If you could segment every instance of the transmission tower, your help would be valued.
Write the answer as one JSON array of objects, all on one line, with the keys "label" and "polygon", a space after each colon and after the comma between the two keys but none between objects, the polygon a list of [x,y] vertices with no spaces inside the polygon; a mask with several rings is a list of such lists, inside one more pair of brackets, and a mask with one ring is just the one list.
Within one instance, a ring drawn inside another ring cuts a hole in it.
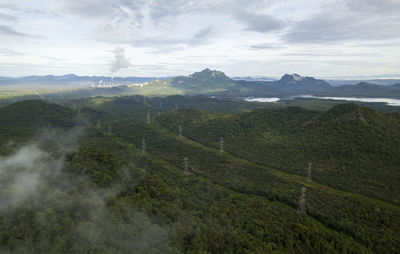
[{"label": "transmission tower", "polygon": [[175,105],[175,109],[178,109],[178,105],[176,103]]},{"label": "transmission tower", "polygon": [[142,141],[142,155],[146,153],[146,142],[143,138]]},{"label": "transmission tower", "polygon": [[177,126],[179,127],[179,137],[182,137],[182,126],[181,125]]},{"label": "transmission tower", "polygon": [[184,173],[185,175],[188,174],[188,159],[186,156],[184,159]]},{"label": "transmission tower", "polygon": [[162,102],[160,100],[160,104],[159,102],[160,105],[160,108],[162,108]]},{"label": "transmission tower", "polygon": [[220,145],[219,149],[220,153],[223,153],[224,151],[224,146],[225,140],[224,142],[223,137],[220,137],[219,144]]},{"label": "transmission tower", "polygon": [[308,172],[307,178],[308,182],[311,182],[312,180],[312,163],[310,162],[309,161]]},{"label": "transmission tower", "polygon": [[150,124],[151,120],[150,122],[150,114],[148,111],[147,115],[147,119],[146,123],[149,124]]},{"label": "transmission tower", "polygon": [[301,193],[299,201],[298,212],[302,214],[306,214],[306,205],[305,207],[306,199],[306,188],[304,187],[301,188]]},{"label": "transmission tower", "polygon": [[108,126],[108,132],[111,133],[112,128],[110,124]]}]

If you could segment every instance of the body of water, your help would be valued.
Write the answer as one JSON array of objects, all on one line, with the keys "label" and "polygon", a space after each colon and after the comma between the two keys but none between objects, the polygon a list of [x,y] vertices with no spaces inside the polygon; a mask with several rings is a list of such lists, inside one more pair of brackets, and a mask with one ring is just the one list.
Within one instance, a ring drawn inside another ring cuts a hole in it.
[{"label": "body of water", "polygon": [[[350,101],[370,102],[375,103],[386,103],[387,105],[394,106],[400,106],[400,99],[384,98],[380,98],[350,97],[323,97],[308,95],[300,95],[298,96],[294,96],[291,98],[305,98],[318,99],[329,100]],[[265,98],[248,98],[244,99],[247,101],[268,102],[277,102],[281,99],[279,98],[274,98],[276,97],[268,98],[263,97]]]},{"label": "body of water", "polygon": [[252,102],[254,101],[259,102],[277,102],[281,99],[279,98],[274,97],[272,98],[245,98],[244,100]]}]

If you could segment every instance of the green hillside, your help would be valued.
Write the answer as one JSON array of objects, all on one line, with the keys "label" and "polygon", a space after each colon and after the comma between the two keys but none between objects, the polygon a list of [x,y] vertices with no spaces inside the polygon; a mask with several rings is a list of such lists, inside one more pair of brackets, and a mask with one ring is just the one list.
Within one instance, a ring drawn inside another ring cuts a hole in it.
[{"label": "green hillside", "polygon": [[[326,111],[311,111],[296,107],[270,109],[263,104],[196,97],[147,98],[132,96],[116,98],[97,97],[66,102],[64,106],[43,102],[23,101],[0,109],[2,136],[0,167],[0,252],[27,253],[287,253],[395,253],[400,251],[400,225],[399,182],[400,118],[398,113],[380,113],[369,108],[348,104],[338,105]],[[57,129],[57,136],[40,140],[34,137],[44,125]],[[306,194],[304,210],[298,211],[302,186]],[[23,155],[27,158],[35,158],[27,163],[14,162]],[[312,162],[312,178],[307,178],[308,162]],[[78,126],[85,129],[84,134],[74,130]],[[219,143],[221,136],[224,142],[223,153]],[[17,141],[13,146],[6,145],[11,141]]]},{"label": "green hillside", "polygon": [[47,102],[36,100],[31,100],[27,101],[22,101],[0,108],[0,141],[10,139],[10,138],[23,140],[33,135],[41,128],[52,127],[58,127],[69,128],[74,126],[77,124],[76,119],[77,112],[72,111],[71,109]]},{"label": "green hillside", "polygon": [[171,130],[176,130],[177,125],[183,125],[187,131],[188,137],[209,146],[217,147],[218,138],[223,137],[226,143],[225,149],[235,155],[264,165],[268,165],[286,172],[306,177],[309,161],[314,165],[313,178],[333,187],[378,197],[394,204],[400,205],[398,183],[400,179],[399,165],[400,139],[398,135],[400,128],[400,121],[391,114],[385,114],[351,104],[341,104],[325,112],[308,111],[300,108],[291,107],[277,110],[261,109],[247,113],[237,114],[223,118],[218,118],[205,121],[188,121],[185,112],[178,114],[164,115],[159,121]]}]

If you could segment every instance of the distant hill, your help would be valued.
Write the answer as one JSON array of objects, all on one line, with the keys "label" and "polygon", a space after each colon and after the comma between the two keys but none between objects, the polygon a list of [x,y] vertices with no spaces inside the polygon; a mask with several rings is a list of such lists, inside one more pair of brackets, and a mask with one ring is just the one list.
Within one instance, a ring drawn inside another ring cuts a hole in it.
[{"label": "distant hill", "polygon": [[220,71],[213,70],[213,71],[207,68],[199,72],[196,72],[186,77],[187,76],[180,76],[173,78],[172,83],[175,85],[181,85],[200,84],[207,84],[211,82],[231,82],[232,80],[222,72]]},{"label": "distant hill", "polygon": [[305,77],[301,76],[298,74],[285,74],[285,75],[281,77],[280,81],[276,81],[281,85],[292,85],[308,87],[313,86],[320,88],[318,87],[328,87],[329,85],[328,83],[322,80],[316,79],[312,77]]},{"label": "distant hill", "polygon": [[252,81],[240,80],[236,81],[237,85],[235,86],[236,90],[230,89],[232,90],[225,92],[232,96],[241,96],[264,97],[287,97],[299,95],[331,96],[338,96],[347,97],[351,96],[356,97],[377,97],[400,98],[400,85],[396,84],[388,86],[379,85],[366,82],[358,82],[360,83],[350,85],[334,86],[323,80],[310,77],[304,77],[297,74],[284,74],[280,80],[274,81]]},{"label": "distant hill", "polygon": [[188,76],[179,76],[172,79],[171,84],[174,87],[185,90],[189,93],[208,93],[216,91],[225,91],[235,86],[236,85],[235,81],[230,78],[220,71],[205,69],[199,72],[196,72]]},{"label": "distant hill", "polygon": [[326,80],[329,84],[333,86],[352,85],[356,84],[360,82],[364,82],[371,83],[379,85],[389,86],[398,83],[400,83],[400,79],[385,79],[381,78],[383,79],[328,79]]},{"label": "distant hill", "polygon": [[[29,85],[43,85],[51,87],[53,85],[61,85],[67,87],[83,88],[101,82],[104,84],[117,83],[125,87],[124,84],[150,82],[149,86],[125,89],[114,91],[108,88],[105,90],[96,90],[84,91],[82,89],[75,94],[84,93],[89,93],[93,95],[116,94],[140,94],[153,95],[166,94],[170,95],[177,94],[197,95],[201,94],[209,96],[226,97],[278,97],[282,98],[303,95],[326,96],[379,97],[400,98],[400,85],[397,83],[390,85],[381,85],[368,82],[359,82],[355,84],[346,84],[339,86],[329,84],[327,81],[297,74],[285,74],[278,80],[251,79],[249,78],[239,80],[230,78],[223,72],[216,70],[207,69],[185,76],[179,76],[172,78],[140,77],[128,77],[124,78],[118,77],[113,78],[101,76],[79,76],[72,74],[60,76],[46,75],[48,76],[31,76],[16,78],[0,77],[0,85],[16,85],[20,84]],[[158,82],[158,79],[164,79],[164,82]]]},{"label": "distant hill", "polygon": [[78,76],[74,74],[69,74],[65,75],[57,76],[53,75],[37,76],[38,75],[15,78],[7,77],[0,77],[0,85],[23,84],[27,84],[31,83],[35,84],[39,83],[44,84],[65,84],[69,83],[90,82],[97,83],[101,80],[107,82],[127,82],[140,83],[147,82],[158,79],[162,79],[164,78],[150,77],[117,77],[93,76]]}]

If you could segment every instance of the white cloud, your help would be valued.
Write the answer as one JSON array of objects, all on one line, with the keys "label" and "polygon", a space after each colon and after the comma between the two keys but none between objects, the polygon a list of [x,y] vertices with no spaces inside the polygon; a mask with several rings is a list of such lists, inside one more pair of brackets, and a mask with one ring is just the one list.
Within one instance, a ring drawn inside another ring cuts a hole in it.
[{"label": "white cloud", "polygon": [[[152,76],[186,74],[207,67],[221,69],[232,75],[242,75],[244,70],[260,75],[280,75],[290,71],[294,62],[306,62],[309,71],[302,71],[306,75],[321,75],[332,76],[335,70],[344,70],[343,75],[354,75],[371,72],[375,75],[394,72],[398,66],[397,61],[400,53],[400,3],[396,0],[330,0],[324,1],[302,0],[298,1],[276,0],[225,0],[217,1],[207,0],[199,1],[187,0],[169,1],[165,0],[139,1],[119,0],[42,0],[28,1],[16,0],[0,5],[0,33],[4,36],[0,42],[0,53],[0,75],[62,74],[73,73],[84,75],[105,75],[111,71],[120,75],[139,75]],[[140,63],[141,68],[130,68],[131,62],[123,52],[117,52],[110,66],[110,54],[107,50],[116,45],[135,56],[135,63]],[[347,63],[345,68],[337,67],[337,62],[331,61],[333,57]],[[344,53],[332,56],[323,53],[339,49]],[[385,63],[379,68],[370,67],[373,62]],[[160,65],[164,68],[151,70],[151,67]],[[379,54],[375,53],[377,49],[372,44],[379,44]],[[243,68],[244,63],[256,68]],[[24,52],[23,56],[11,53]],[[36,40],[36,34],[41,36],[41,40]],[[291,54],[298,51],[304,55]],[[67,59],[70,61],[57,61],[57,59]],[[267,66],[259,66],[260,61]],[[326,62],[320,66],[321,59]],[[311,52],[310,47],[316,49]]]},{"label": "white cloud", "polygon": [[131,65],[130,59],[125,55],[125,49],[120,47],[116,47],[112,52],[114,53],[114,60],[111,61],[110,72],[110,73],[114,73],[122,69],[130,67]]}]

